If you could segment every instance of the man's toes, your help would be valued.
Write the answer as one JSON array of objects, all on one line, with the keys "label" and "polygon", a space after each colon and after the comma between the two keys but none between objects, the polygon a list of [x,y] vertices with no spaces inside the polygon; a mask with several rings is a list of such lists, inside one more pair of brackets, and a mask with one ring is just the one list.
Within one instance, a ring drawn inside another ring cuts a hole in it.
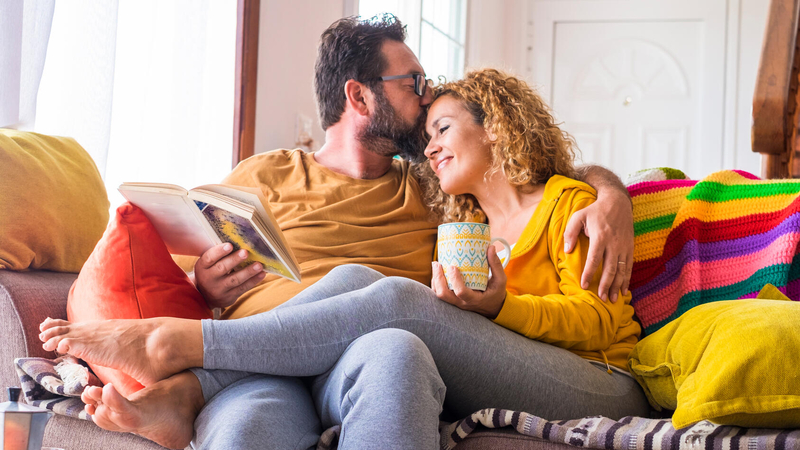
[{"label": "man's toes", "polygon": [[101,404],[96,408],[94,413],[92,417],[93,422],[98,426],[104,429],[112,431],[127,431],[122,428],[117,424],[114,421],[111,417],[114,413],[111,409],[106,406]]},{"label": "man's toes", "polygon": [[60,336],[56,336],[47,340],[42,346],[44,350],[49,351],[56,351],[62,339]]},{"label": "man's toes", "polygon": [[42,331],[39,336],[40,340],[45,342],[54,337],[59,337],[57,336],[65,335],[70,329],[66,326],[52,326],[54,327],[49,327]]},{"label": "man's toes", "polygon": [[68,321],[60,319],[54,319],[47,317],[40,325],[40,331],[44,331],[53,327],[66,326],[70,324]]},{"label": "man's toes", "polygon": [[49,318],[43,320],[39,325],[39,331],[43,331],[49,328],[62,326],[70,324],[65,320]]},{"label": "man's toes", "polygon": [[120,394],[112,384],[106,384],[102,389],[102,403],[111,409],[117,412],[122,412],[130,408],[130,402]]},{"label": "man's toes", "polygon": [[[66,354],[71,354],[70,351],[72,347],[73,342],[71,339],[67,338],[62,338],[57,344],[56,348],[59,353]],[[72,356],[76,356],[78,355],[74,355]]]},{"label": "man's toes", "polygon": [[86,387],[81,395],[81,399],[84,403],[89,404],[96,405],[102,401],[102,395],[103,391],[101,387],[93,386]]}]

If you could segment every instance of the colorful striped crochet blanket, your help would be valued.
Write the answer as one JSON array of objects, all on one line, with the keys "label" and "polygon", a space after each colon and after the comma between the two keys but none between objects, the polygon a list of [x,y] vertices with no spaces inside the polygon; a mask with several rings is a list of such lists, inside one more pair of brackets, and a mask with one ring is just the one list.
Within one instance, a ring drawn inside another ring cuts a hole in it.
[{"label": "colorful striped crochet blanket", "polygon": [[714,173],[699,181],[686,179],[682,172],[670,169],[656,169],[635,175],[627,184],[633,203],[635,243],[633,272],[631,281],[632,303],[646,334],[651,334],[692,307],[714,301],[755,297],[766,284],[772,284],[792,300],[800,300],[800,257],[797,252],[800,239],[800,180],[763,180],[744,171],[723,171]]}]

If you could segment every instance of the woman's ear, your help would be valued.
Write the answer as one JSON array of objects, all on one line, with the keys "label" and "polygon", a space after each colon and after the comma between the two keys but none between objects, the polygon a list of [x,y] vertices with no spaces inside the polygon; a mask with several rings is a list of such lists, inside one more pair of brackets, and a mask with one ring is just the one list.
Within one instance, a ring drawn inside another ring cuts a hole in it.
[{"label": "woman's ear", "polygon": [[487,127],[486,130],[486,136],[488,140],[489,143],[492,144],[496,143],[497,139],[497,135],[495,133],[493,129],[493,127]]},{"label": "woman's ear", "polygon": [[489,123],[489,124],[485,126],[485,130],[489,143],[495,143],[497,140],[497,135],[495,132],[495,122],[494,120]]},{"label": "woman's ear", "polygon": [[348,105],[360,115],[366,116],[369,112],[368,99],[371,95],[371,91],[366,86],[359,82],[351,79],[345,83],[344,89],[346,98],[346,105]]}]

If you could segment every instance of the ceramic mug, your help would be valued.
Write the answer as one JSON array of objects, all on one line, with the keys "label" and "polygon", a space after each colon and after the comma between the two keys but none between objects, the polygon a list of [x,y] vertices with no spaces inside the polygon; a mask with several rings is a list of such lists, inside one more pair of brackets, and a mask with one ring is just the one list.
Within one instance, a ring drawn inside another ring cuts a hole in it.
[{"label": "ceramic mug", "polygon": [[[510,257],[510,246],[504,239],[500,238],[491,239],[490,228],[488,224],[463,222],[456,222],[439,225],[438,230],[437,249],[438,261],[442,264],[449,288],[453,289],[448,273],[448,267],[453,266],[458,267],[467,287],[474,290],[485,291],[489,277],[489,267],[487,253],[489,246],[497,241],[503,245]],[[504,269],[510,260],[508,256],[503,264]]]}]

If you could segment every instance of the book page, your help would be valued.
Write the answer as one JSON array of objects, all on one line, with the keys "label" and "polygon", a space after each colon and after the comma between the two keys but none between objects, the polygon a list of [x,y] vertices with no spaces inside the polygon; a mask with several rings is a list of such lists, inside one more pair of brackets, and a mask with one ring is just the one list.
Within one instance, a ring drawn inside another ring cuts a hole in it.
[{"label": "book page", "polygon": [[130,188],[127,184],[118,188],[122,195],[130,202],[141,209],[154,226],[165,243],[169,252],[177,255],[200,256],[207,250],[215,245],[219,244],[215,235],[211,235],[201,217],[196,213],[197,207],[194,201],[190,200],[185,194],[175,190]]},{"label": "book page", "polygon": [[278,226],[277,221],[271,211],[266,204],[267,203],[259,189],[255,188],[240,187],[238,186],[234,187],[222,185],[205,185],[194,189],[196,191],[211,191],[247,204],[255,208],[265,221],[269,221],[276,229]]},{"label": "book page", "polygon": [[200,202],[196,202],[209,223],[222,241],[232,242],[235,250],[242,249],[248,250],[249,256],[247,260],[240,264],[237,268],[242,268],[254,262],[258,262],[262,264],[266,272],[280,275],[292,280],[299,281],[294,275],[264,241],[254,225],[248,220],[222,208]]},{"label": "book page", "polygon": [[118,190],[123,191],[136,190],[141,191],[160,192],[185,195],[189,192],[186,189],[180,186],[172,184],[162,183],[136,182],[125,182],[119,186]]},{"label": "book page", "polygon": [[264,230],[269,236],[271,242],[277,247],[281,254],[291,259],[291,264],[297,267],[298,263],[281,229],[260,190],[256,188],[226,186],[224,185],[214,184],[216,185],[204,185],[193,189],[189,194],[191,198],[193,191],[202,194],[214,193],[247,204],[254,208],[257,214],[261,219],[261,223],[268,227]]}]

